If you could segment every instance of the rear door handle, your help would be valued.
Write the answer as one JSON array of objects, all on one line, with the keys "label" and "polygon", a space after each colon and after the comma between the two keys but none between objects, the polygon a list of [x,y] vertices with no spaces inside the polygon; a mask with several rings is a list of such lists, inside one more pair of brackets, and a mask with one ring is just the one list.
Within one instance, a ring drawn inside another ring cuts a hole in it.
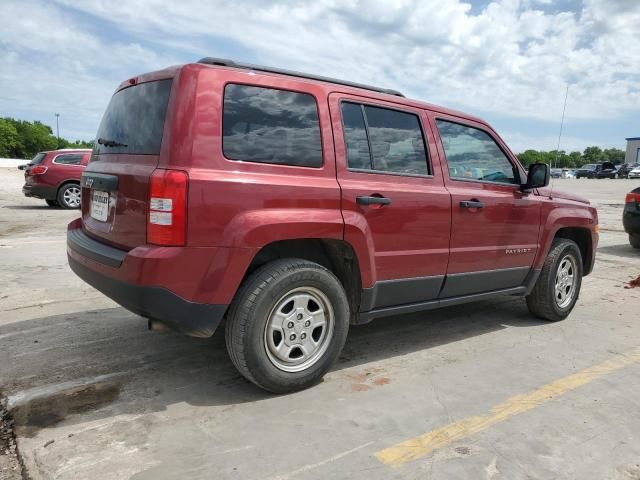
[{"label": "rear door handle", "polygon": [[474,200],[469,200],[465,201],[460,201],[460,207],[463,208],[483,208],[484,204],[480,201]]},{"label": "rear door handle", "polygon": [[391,204],[391,199],[385,197],[373,196],[360,196],[356,198],[357,204],[362,205],[387,205]]}]

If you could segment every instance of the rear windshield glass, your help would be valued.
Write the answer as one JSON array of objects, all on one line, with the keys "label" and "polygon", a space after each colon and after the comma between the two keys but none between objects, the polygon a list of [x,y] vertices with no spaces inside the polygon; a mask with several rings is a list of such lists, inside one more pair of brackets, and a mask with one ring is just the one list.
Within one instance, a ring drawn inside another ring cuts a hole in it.
[{"label": "rear windshield glass", "polygon": [[141,84],[121,90],[114,94],[106,110],[97,133],[94,153],[119,153],[156,155],[160,153],[165,117],[171,86],[171,80],[161,80]]},{"label": "rear windshield glass", "polygon": [[30,160],[29,164],[32,165],[37,165],[41,163],[45,157],[46,155],[46,153],[38,153]]}]

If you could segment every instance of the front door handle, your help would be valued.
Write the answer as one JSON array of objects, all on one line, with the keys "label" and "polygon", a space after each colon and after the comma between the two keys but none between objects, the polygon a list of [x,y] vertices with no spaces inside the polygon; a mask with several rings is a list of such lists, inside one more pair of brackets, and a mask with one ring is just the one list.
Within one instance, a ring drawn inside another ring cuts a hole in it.
[{"label": "front door handle", "polygon": [[387,205],[391,204],[391,199],[385,197],[377,196],[358,196],[356,199],[357,204],[362,205]]},{"label": "front door handle", "polygon": [[474,200],[468,200],[464,201],[460,201],[460,207],[463,208],[483,208],[484,204],[480,201]]}]

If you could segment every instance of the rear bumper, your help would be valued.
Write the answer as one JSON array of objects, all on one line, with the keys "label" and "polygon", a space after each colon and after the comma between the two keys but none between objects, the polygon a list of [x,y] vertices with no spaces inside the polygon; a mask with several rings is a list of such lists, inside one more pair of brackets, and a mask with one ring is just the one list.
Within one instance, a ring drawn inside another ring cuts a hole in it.
[{"label": "rear bumper", "polygon": [[198,337],[210,337],[215,332],[226,312],[228,305],[204,304],[190,302],[163,288],[130,284],[108,277],[92,270],[70,256],[68,258],[71,269],[83,280],[128,310],[141,316],[159,321],[173,329],[188,335]]},{"label": "rear bumper", "polygon": [[31,185],[25,184],[22,189],[23,194],[27,197],[33,197],[41,199],[50,200],[55,200],[57,195],[57,191],[55,187],[48,186],[44,185]]},{"label": "rear bumper", "polygon": [[636,235],[640,235],[640,205],[635,202],[631,202],[626,204],[623,213],[623,223],[624,229],[626,233]]},{"label": "rear bumper", "polygon": [[93,239],[83,232],[81,220],[77,219],[69,225],[67,235],[67,254],[70,267],[82,279],[127,309],[139,315],[159,321],[176,330],[191,336],[208,337],[212,335],[222,320],[253,256],[253,250],[242,249],[170,247],[160,247],[145,245],[126,251],[115,248]]}]

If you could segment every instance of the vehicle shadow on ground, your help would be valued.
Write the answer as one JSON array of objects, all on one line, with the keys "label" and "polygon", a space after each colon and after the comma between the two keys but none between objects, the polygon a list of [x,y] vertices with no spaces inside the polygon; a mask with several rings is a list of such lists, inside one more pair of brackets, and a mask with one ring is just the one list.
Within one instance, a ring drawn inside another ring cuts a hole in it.
[{"label": "vehicle shadow on ground", "polygon": [[[98,385],[90,388],[89,405],[65,405],[64,395],[51,402],[63,407],[63,414],[45,415],[49,419],[42,424],[43,411],[39,411],[34,420],[26,419],[25,423],[36,429],[54,424],[70,413],[84,412],[83,421],[87,419],[87,409],[102,407],[90,413],[90,418],[102,418],[123,413],[138,414],[164,410],[170,405],[182,402],[198,406],[230,405],[267,399],[273,397],[252,385],[237,373],[226,353],[224,331],[220,330],[210,339],[191,338],[175,333],[158,334],[147,332],[146,321],[119,307],[41,318],[0,326],[0,384],[4,394],[9,396],[24,390],[71,382],[75,402],[79,401],[77,384]],[[511,327],[535,327],[544,323],[530,316],[522,299],[507,297],[502,299],[377,320],[367,325],[352,327],[344,351],[332,371],[337,371],[430,348]],[[104,392],[105,398],[99,398],[99,392]]]},{"label": "vehicle shadow on ground", "polygon": [[58,207],[51,207],[45,204],[40,205],[6,205],[1,208],[12,210],[62,210]]},{"label": "vehicle shadow on ground", "polygon": [[636,259],[640,258],[640,249],[636,249],[628,243],[624,244],[604,246],[598,247],[597,252],[605,254],[628,258],[632,258]]}]

